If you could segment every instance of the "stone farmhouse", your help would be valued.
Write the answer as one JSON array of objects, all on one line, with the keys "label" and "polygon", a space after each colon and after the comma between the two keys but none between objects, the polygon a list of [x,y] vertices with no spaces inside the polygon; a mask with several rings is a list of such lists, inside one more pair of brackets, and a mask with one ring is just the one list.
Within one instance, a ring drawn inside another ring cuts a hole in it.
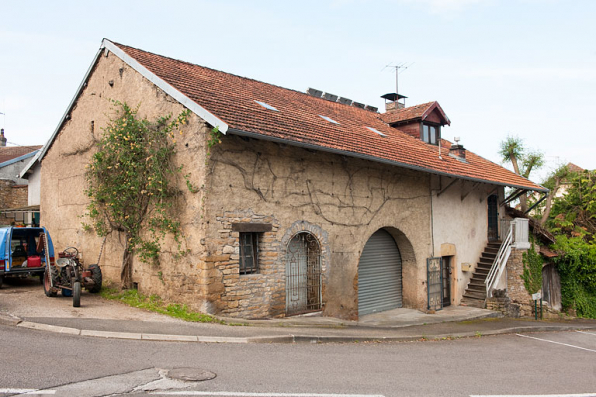
[{"label": "stone farmhouse", "polygon": [[[188,254],[162,253],[159,266],[133,262],[133,281],[140,291],[182,303],[202,312],[242,318],[280,317],[312,312],[347,319],[400,307],[433,310],[460,304],[482,254],[489,243],[500,239],[503,204],[509,200],[503,190],[547,192],[544,188],[442,138],[443,127],[451,122],[437,101],[404,108],[399,94],[387,94],[387,110],[381,114],[375,108],[313,89],[303,93],[143,51],[105,39],[64,116],[41,154],[41,207],[43,223],[50,230],[56,247],[78,246],[86,263],[95,263],[103,240],[80,225],[89,199],[85,196],[85,169],[112,111],[111,98],[138,107],[140,115],[152,118],[189,109],[192,117],[177,140],[176,163],[183,165],[198,193],[185,190],[179,210]],[[108,236],[100,264],[106,278],[118,282],[124,244],[116,232]],[[215,126],[222,133],[221,142],[208,150],[207,143]]]}]

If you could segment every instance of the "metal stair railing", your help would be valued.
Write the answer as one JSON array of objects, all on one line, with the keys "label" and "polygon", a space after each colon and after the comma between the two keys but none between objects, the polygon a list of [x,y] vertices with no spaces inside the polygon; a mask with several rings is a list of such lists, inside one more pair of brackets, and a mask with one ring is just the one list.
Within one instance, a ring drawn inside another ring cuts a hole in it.
[{"label": "metal stair railing", "polygon": [[486,294],[487,298],[492,297],[492,291],[500,278],[506,266],[506,264],[511,253],[511,247],[513,242],[514,228],[514,223],[512,222],[509,226],[509,230],[507,236],[501,245],[489,272],[485,280],[486,288]]}]

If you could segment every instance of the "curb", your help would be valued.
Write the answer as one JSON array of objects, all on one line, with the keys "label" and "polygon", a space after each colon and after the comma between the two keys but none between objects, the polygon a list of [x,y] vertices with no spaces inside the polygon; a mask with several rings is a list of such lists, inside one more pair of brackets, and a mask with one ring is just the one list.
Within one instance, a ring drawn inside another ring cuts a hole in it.
[{"label": "curb", "polygon": [[0,314],[0,324],[3,325],[15,326],[19,324],[22,320],[19,318],[15,316],[8,314]]},{"label": "curb", "polygon": [[264,336],[244,337],[222,337],[183,335],[137,333],[87,330],[23,321],[13,317],[0,315],[0,324],[11,325],[18,327],[56,333],[110,339],[143,340],[152,341],[177,342],[251,344],[276,343],[286,344],[303,343],[319,344],[324,343],[349,343],[372,342],[376,343],[387,342],[406,342],[424,340],[433,340],[465,338],[531,332],[558,332],[596,329],[596,327],[586,326],[547,326],[525,327],[514,327],[478,332],[464,332],[453,334],[405,336],[388,337],[354,336],[333,336],[299,335]]}]

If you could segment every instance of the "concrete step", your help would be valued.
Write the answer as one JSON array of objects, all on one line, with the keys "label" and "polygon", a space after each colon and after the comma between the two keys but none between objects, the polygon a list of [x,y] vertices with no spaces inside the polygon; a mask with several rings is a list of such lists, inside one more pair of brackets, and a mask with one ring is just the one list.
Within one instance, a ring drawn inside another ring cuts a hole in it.
[{"label": "concrete step", "polygon": [[460,305],[481,308],[485,308],[485,303],[484,299],[478,299],[466,297],[465,297],[461,300]]},{"label": "concrete step", "polygon": [[481,259],[493,261],[496,257],[497,256],[496,253],[489,253],[483,252],[480,259],[483,260]]},{"label": "concrete step", "polygon": [[475,278],[471,279],[468,286],[475,285],[484,285],[485,278],[483,279],[473,277]]},{"label": "concrete step", "polygon": [[475,299],[484,300],[486,299],[486,295],[484,291],[483,293],[472,291],[466,291],[466,292],[463,296],[464,298],[468,298]]},{"label": "concrete step", "polygon": [[489,269],[492,267],[493,263],[494,262],[478,262],[476,268],[477,269]]}]

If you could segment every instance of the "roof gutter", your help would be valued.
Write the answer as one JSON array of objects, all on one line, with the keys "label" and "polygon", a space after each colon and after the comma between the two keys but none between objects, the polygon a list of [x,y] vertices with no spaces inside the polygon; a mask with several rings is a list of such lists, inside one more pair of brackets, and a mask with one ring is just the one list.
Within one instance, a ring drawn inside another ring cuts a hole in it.
[{"label": "roof gutter", "polygon": [[0,163],[0,168],[10,165],[34,156],[39,152],[39,149],[38,149],[20,156],[4,162]]},{"label": "roof gutter", "polygon": [[234,135],[243,136],[251,138],[285,144],[302,148],[320,151],[347,156],[371,161],[400,167],[422,172],[443,176],[451,177],[455,177],[460,179],[507,187],[513,187],[518,189],[531,190],[542,192],[548,192],[547,188],[539,189],[535,189],[525,186],[507,184],[499,182],[446,173],[422,167],[400,162],[388,160],[373,156],[335,149],[308,143],[295,141],[263,135],[258,133],[244,131],[233,128],[229,128],[228,133]]}]

